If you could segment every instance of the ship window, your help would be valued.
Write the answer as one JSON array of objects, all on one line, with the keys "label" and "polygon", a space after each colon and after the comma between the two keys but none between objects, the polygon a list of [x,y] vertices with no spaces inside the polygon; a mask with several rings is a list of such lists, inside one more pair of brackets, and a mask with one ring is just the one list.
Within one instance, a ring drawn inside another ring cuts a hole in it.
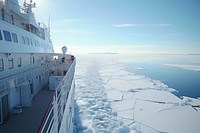
[{"label": "ship window", "polygon": [[11,36],[10,32],[4,30],[3,32],[5,40],[11,42],[12,40],[11,41]]},{"label": "ship window", "polygon": [[25,39],[23,35],[21,38],[23,44],[25,44]]},{"label": "ship window", "polygon": [[5,13],[3,8],[2,7],[1,12],[2,20],[6,19],[5,18]]},{"label": "ship window", "polygon": [[13,58],[9,59],[8,61],[9,65],[8,63],[9,66],[9,69],[13,69],[14,67],[14,63]]},{"label": "ship window", "polygon": [[21,58],[22,57],[18,58],[17,62],[17,66],[20,67],[22,66],[22,62]]},{"label": "ship window", "polygon": [[14,33],[12,33],[12,36],[13,42],[18,43],[18,39],[16,34]]},{"label": "ship window", "polygon": [[27,37],[25,37],[25,44],[28,44],[29,46],[29,38]]},{"label": "ship window", "polygon": [[32,61],[32,57],[29,57],[29,63],[30,65]]},{"label": "ship window", "polygon": [[3,59],[0,59],[0,71],[3,71],[4,69],[4,64]]},{"label": "ship window", "polygon": [[33,65],[35,62],[35,58],[33,56]]},{"label": "ship window", "polygon": [[12,24],[14,25],[14,17],[15,16],[11,15]]},{"label": "ship window", "polygon": [[30,44],[33,45],[32,39],[30,37]]},{"label": "ship window", "polygon": [[35,42],[35,46],[38,47],[39,43],[36,39],[34,42]]},{"label": "ship window", "polygon": [[1,30],[0,32],[0,40],[4,39],[2,37]]}]

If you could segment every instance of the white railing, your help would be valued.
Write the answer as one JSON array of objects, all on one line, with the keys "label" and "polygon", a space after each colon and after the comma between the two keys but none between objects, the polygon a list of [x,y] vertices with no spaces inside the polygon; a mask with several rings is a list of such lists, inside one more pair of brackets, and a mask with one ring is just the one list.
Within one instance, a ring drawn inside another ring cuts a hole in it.
[{"label": "white railing", "polygon": [[[15,74],[9,74],[5,77],[0,77],[0,95],[3,95],[4,93],[8,93],[9,89],[8,86],[9,88],[9,83],[10,79],[12,79],[14,83],[14,85],[19,86],[20,86],[21,83],[25,82],[29,81],[28,82],[32,79],[33,75],[38,75],[43,73],[44,72],[48,72],[49,74],[49,69],[57,64],[57,62],[59,63],[61,59],[60,58],[56,60],[49,59],[48,61],[43,62],[42,66],[41,63],[37,63],[35,66],[31,66],[30,68],[26,66],[24,66],[24,70],[22,66],[22,68],[24,71],[13,73]],[[60,57],[63,55],[61,54],[54,54],[57,55]],[[48,67],[44,68],[43,67],[48,65]],[[69,54],[68,56],[70,56]],[[69,60],[68,62],[70,62]],[[2,70],[1,72],[3,72]]]},{"label": "white railing", "polygon": [[[73,102],[74,84],[74,74],[76,61],[74,60],[70,67],[69,67],[68,71],[59,84],[56,88],[56,90],[51,102],[48,106],[43,119],[37,132],[40,133],[58,133],[60,129],[63,119],[64,111],[67,109],[71,110],[73,109],[72,105],[74,104],[70,102]],[[66,118],[66,119],[70,119],[68,125],[66,125],[66,131],[73,131],[73,123],[72,125],[73,120],[71,119],[74,117]],[[67,114],[70,116],[73,116],[73,111],[70,111],[71,114]],[[68,129],[69,128],[71,129]]]}]

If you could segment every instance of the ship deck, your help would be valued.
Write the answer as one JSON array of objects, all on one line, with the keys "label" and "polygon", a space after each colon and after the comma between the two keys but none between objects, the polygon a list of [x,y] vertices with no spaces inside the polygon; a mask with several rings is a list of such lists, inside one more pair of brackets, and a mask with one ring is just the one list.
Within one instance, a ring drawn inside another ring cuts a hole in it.
[{"label": "ship deck", "polygon": [[19,114],[11,114],[8,121],[5,124],[1,125],[0,126],[0,133],[12,133],[18,131],[16,132],[23,133],[36,133],[45,114],[45,112],[51,99],[54,94],[54,91],[49,91],[47,86],[46,86],[41,90],[40,90],[38,94],[35,96],[34,97],[32,101],[32,107],[28,108],[23,108],[23,111]]}]

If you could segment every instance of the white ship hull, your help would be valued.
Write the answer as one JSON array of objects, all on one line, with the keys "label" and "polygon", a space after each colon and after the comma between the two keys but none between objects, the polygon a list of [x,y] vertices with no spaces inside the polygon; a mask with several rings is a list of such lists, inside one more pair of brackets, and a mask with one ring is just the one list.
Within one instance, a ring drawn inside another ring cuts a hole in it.
[{"label": "white ship hull", "polygon": [[32,9],[35,5],[34,3],[24,3],[24,9],[22,10],[17,6],[18,2],[17,0],[12,0],[2,1],[0,0],[0,132],[50,132],[54,133],[63,132],[73,132],[74,100],[74,82],[75,60],[74,56],[62,54],[55,54],[54,52],[52,43],[50,37],[50,29],[42,24],[36,22]]}]

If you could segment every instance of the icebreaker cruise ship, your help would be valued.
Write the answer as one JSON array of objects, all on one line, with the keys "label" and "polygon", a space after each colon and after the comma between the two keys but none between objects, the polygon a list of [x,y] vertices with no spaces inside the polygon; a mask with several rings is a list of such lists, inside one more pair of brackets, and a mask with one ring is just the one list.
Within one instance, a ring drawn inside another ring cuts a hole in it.
[{"label": "icebreaker cruise ship", "polygon": [[48,132],[55,133],[62,132],[69,133],[73,132],[74,100],[74,89],[75,85],[74,80],[74,74],[76,61],[74,55],[65,54],[67,50],[67,47],[62,47],[63,54],[58,54],[54,53],[52,42],[50,38],[50,28],[41,23],[36,21],[35,16],[32,10],[36,4],[31,0],[27,4],[26,0],[21,8],[19,4],[18,0],[0,0],[0,132],[12,133],[15,132],[23,133]]}]

